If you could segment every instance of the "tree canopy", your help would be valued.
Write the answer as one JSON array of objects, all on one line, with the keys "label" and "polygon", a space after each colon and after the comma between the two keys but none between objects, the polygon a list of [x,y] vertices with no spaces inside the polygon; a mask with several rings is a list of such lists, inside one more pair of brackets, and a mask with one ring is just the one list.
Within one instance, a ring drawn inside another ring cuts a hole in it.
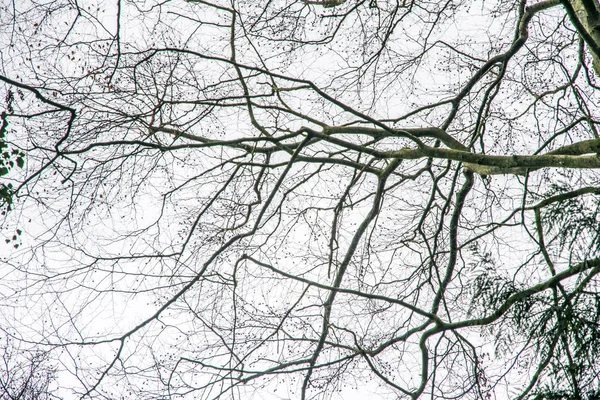
[{"label": "tree canopy", "polygon": [[0,139],[0,202],[3,239],[0,262],[0,326],[6,338],[43,357],[55,383],[41,382],[61,398],[220,399],[439,398],[474,399],[597,399],[600,395],[600,134],[600,4],[594,0],[310,0],[26,0],[0,3],[0,89],[2,96]]}]

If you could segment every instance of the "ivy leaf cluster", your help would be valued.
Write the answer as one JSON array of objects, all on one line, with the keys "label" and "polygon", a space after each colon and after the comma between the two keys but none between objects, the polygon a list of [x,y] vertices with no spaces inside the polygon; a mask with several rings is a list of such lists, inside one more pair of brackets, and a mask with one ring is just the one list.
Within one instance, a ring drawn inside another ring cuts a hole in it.
[{"label": "ivy leaf cluster", "polygon": [[6,214],[6,212],[10,211],[13,202],[14,188],[10,182],[7,183],[2,181],[14,167],[23,168],[25,163],[25,153],[18,149],[11,148],[8,142],[7,137],[9,123],[6,112],[1,112],[0,117],[1,122],[0,129],[0,207],[2,210],[2,214]]}]

